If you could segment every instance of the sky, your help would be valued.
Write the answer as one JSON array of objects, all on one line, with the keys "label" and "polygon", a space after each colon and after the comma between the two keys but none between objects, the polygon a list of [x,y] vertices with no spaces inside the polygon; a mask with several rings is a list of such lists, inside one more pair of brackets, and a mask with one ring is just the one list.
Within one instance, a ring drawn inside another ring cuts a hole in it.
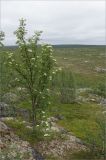
[{"label": "sky", "polygon": [[19,19],[21,18],[25,18],[27,23],[28,36],[34,35],[33,34],[33,32],[37,30],[42,30],[43,32],[41,39],[44,42],[52,44],[88,44],[92,45],[97,44],[95,45],[101,44],[99,45],[105,44],[105,0],[98,0],[100,1],[92,0],[93,1],[88,0],[64,1],[57,0],[53,1],[53,0],[42,1],[32,0],[34,1],[28,0],[1,0],[1,9],[0,20],[1,18],[0,25],[0,29],[4,31],[6,36],[5,41],[5,45],[15,45],[15,43],[16,39],[14,34],[13,33],[17,28],[19,24]]}]

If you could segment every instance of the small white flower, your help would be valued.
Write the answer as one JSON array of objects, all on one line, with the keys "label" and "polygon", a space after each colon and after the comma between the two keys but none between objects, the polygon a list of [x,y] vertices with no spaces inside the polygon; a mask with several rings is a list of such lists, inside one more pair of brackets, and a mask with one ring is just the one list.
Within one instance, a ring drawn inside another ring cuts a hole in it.
[{"label": "small white flower", "polygon": [[49,106],[51,103],[52,102],[48,102]]},{"label": "small white flower", "polygon": [[46,114],[44,113],[46,112],[42,111],[43,114]]},{"label": "small white flower", "polygon": [[46,131],[49,131],[49,128],[46,128]]},{"label": "small white flower", "polygon": [[9,53],[8,56],[10,59],[13,55],[13,53]]},{"label": "small white flower", "polygon": [[55,74],[54,70],[52,73],[53,74]]},{"label": "small white flower", "polygon": [[49,124],[46,124],[47,127],[49,127]]},{"label": "small white flower", "polygon": [[49,45],[46,47],[52,49],[52,47],[53,46]]},{"label": "small white flower", "polygon": [[10,65],[12,65],[12,62],[9,62]]},{"label": "small white flower", "polygon": [[44,72],[44,76],[47,76],[46,72],[45,74]]},{"label": "small white flower", "polygon": [[36,125],[36,127],[39,127],[39,125]]},{"label": "small white flower", "polygon": [[50,75],[49,80],[52,80],[52,76],[51,77]]},{"label": "small white flower", "polygon": [[19,81],[19,79],[17,78],[15,78],[15,81]]},{"label": "small white flower", "polygon": [[50,135],[48,134],[44,134],[45,137]]},{"label": "small white flower", "polygon": [[42,98],[45,99],[44,95]]},{"label": "small white flower", "polygon": [[28,49],[28,52],[32,52],[32,50],[30,49]]},{"label": "small white flower", "polygon": [[14,62],[16,60],[13,59],[10,61]]},{"label": "small white flower", "polygon": [[45,89],[49,92],[51,90],[49,89]]},{"label": "small white flower", "polygon": [[34,59],[36,58],[31,58],[32,61],[36,60]]},{"label": "small white flower", "polygon": [[57,69],[60,71],[63,69],[60,67]]},{"label": "small white flower", "polygon": [[54,62],[56,62],[56,59],[53,59]]},{"label": "small white flower", "polygon": [[46,121],[41,121],[41,124],[44,124],[45,122]]}]

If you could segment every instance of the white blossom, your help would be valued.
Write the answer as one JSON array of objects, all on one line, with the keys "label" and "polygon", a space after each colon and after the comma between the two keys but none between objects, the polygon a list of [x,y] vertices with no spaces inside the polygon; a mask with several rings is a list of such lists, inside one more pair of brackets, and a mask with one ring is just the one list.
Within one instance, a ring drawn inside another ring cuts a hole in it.
[{"label": "white blossom", "polygon": [[56,62],[56,59],[53,59],[54,62]]},{"label": "white blossom", "polygon": [[51,103],[52,102],[48,102],[49,106]]},{"label": "white blossom", "polygon": [[12,65],[12,62],[9,62],[10,65]]},{"label": "white blossom", "polygon": [[46,112],[42,111],[43,114],[46,114],[44,113]]},{"label": "white blossom", "polygon": [[28,52],[32,52],[32,50],[30,49],[28,49]]},{"label": "white blossom", "polygon": [[10,59],[13,55],[13,53],[9,53],[8,56]]},{"label": "white blossom", "polygon": [[46,72],[45,74],[44,72],[44,76],[47,76]]},{"label": "white blossom", "polygon": [[48,134],[44,134],[45,137],[50,135]]},{"label": "white blossom", "polygon": [[35,59],[36,58],[32,58],[30,59],[34,61]]},{"label": "white blossom", "polygon": [[49,92],[51,90],[49,89],[45,89]]},{"label": "white blossom", "polygon": [[49,76],[49,80],[52,80],[52,76]]},{"label": "white blossom", "polygon": [[52,73],[53,74],[55,74],[54,70]]}]

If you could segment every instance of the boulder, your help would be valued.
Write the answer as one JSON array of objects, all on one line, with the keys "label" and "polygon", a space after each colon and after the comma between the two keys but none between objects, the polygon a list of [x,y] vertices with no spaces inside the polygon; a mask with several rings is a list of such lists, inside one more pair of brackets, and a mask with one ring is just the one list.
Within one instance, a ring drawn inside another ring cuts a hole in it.
[{"label": "boulder", "polygon": [[8,114],[9,109],[9,105],[5,104],[7,103],[1,102],[0,103],[0,117],[7,116]]},{"label": "boulder", "polygon": [[19,97],[15,94],[10,92],[8,93],[7,93],[3,96],[3,100],[7,103],[12,103],[17,102],[18,98]]}]

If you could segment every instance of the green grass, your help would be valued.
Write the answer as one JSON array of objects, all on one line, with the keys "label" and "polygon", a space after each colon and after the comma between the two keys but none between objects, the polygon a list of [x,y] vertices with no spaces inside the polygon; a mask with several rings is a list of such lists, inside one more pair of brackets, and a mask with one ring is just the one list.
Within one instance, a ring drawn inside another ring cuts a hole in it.
[{"label": "green grass", "polygon": [[[93,159],[100,160],[103,155],[102,154],[102,144],[103,146],[102,140],[102,136],[106,136],[104,135],[103,134],[101,128],[98,122],[104,123],[105,121],[102,114],[102,107],[96,104],[84,103],[86,104],[61,104],[55,105],[50,107],[49,112],[47,111],[49,116],[55,116],[58,114],[62,115],[63,117],[63,119],[58,122],[58,126],[59,125],[63,127],[74,135],[82,140],[87,146],[91,148],[92,149],[88,152],[89,151],[82,151],[78,153],[69,154],[71,153],[69,152],[68,152],[66,157],[63,158],[67,160],[73,159],[71,160],[86,160],[90,159],[91,160]],[[93,144],[96,148],[97,146],[97,149],[93,151],[92,148]],[[102,122],[101,120],[102,117]]]},{"label": "green grass", "polygon": [[38,143],[36,142],[42,138],[42,137],[41,133],[36,130],[36,132],[34,132],[30,129],[25,127],[27,126],[23,123],[22,124],[22,119],[16,119],[18,120],[15,119],[13,120],[5,120],[5,123],[12,129],[14,133],[20,137],[22,139],[26,141],[27,141],[32,145],[36,143]]},{"label": "green grass", "polygon": [[[84,47],[86,48],[56,48],[54,51],[54,55],[57,60],[57,65],[62,67],[65,68],[69,68],[67,69],[74,73],[77,86],[80,87],[89,87],[91,88],[98,87],[96,86],[100,83],[104,83],[106,79],[105,78],[105,73],[97,73],[95,70],[96,67],[106,68],[105,61],[105,47],[90,47],[92,48],[88,47]],[[87,60],[87,64],[86,62]]]},{"label": "green grass", "polygon": [[88,134],[89,134],[94,138],[96,139],[97,143],[100,143],[98,139],[98,136],[100,132],[100,130],[99,126],[96,121],[98,113],[101,113],[102,108],[96,104],[90,104],[86,103],[88,104],[62,104],[53,106],[51,110],[50,108],[50,115],[54,116],[58,113],[64,117],[62,121],[61,119],[58,123],[66,129],[71,132],[73,132],[73,134],[85,141],[88,142]]}]

